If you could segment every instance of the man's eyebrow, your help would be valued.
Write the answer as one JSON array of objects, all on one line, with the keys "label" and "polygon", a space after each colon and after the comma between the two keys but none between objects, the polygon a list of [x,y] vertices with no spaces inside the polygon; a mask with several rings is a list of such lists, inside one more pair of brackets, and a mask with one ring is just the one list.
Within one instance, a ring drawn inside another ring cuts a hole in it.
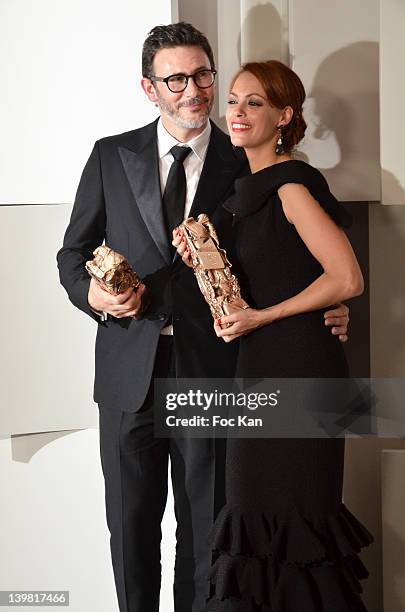
[{"label": "man's eyebrow", "polygon": [[194,70],[194,73],[200,70],[212,70],[212,68],[210,67],[204,66],[206,65],[202,65],[200,66]]},{"label": "man's eyebrow", "polygon": [[[201,70],[212,70],[212,69],[206,66],[203,65],[198,67],[190,74],[194,74],[197,72]],[[178,72],[172,73],[173,74],[169,76],[171,76],[186,75],[187,73],[179,71]]]}]

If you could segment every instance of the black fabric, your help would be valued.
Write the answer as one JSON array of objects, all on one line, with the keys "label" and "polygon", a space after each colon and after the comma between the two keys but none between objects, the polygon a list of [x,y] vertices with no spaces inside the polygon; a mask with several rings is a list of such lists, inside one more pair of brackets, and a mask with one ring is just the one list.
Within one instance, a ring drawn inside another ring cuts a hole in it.
[{"label": "black fabric", "polygon": [[327,182],[320,171],[302,160],[287,160],[265,168],[253,175],[237,179],[235,183],[235,194],[224,204],[224,208],[240,217],[246,216],[254,213],[267,204],[269,197],[277,194],[278,188],[287,183],[299,183],[307,187],[313,196],[337,224],[345,228],[351,227],[352,217],[349,211],[340,203],[330,191]]},{"label": "black fabric", "polygon": [[[205,610],[213,612],[366,612],[360,596],[362,579],[369,575],[357,555],[374,538],[342,503],[344,439],[246,439],[230,438],[227,443],[226,476],[226,503],[220,512],[211,533],[211,541],[217,557],[210,574],[213,592]],[[286,219],[277,190],[283,183],[303,183],[336,222],[344,226],[350,219],[330,192],[325,180],[319,172],[304,162],[281,162],[237,181],[234,195],[223,206],[233,214],[236,249],[241,270],[242,292],[253,307],[262,308],[278,303],[297,294],[322,273],[322,268],[309,251],[293,225]],[[323,310],[289,317],[260,328],[241,338],[236,375],[243,378],[342,377],[349,375],[342,346],[324,325]]]},{"label": "black fabric", "polygon": [[184,165],[184,161],[191,151],[191,147],[179,146],[175,146],[169,151],[173,156],[174,160],[171,165],[168,176],[163,196],[163,202],[168,229],[169,241],[171,241],[172,230],[178,226],[183,220],[187,186]]},{"label": "black fabric", "polygon": [[[154,405],[152,384],[143,405],[136,413],[123,412],[106,406],[99,406],[100,442],[101,458],[105,482],[107,521],[111,536],[110,542],[116,588],[121,612],[157,612],[159,608],[159,595],[161,579],[160,549],[161,535],[161,522],[166,503],[168,484],[167,474],[169,456],[177,522],[176,537],[176,555],[174,585],[174,609],[178,612],[200,612],[208,595],[207,577],[211,562],[211,552],[207,540],[207,534],[212,524],[214,506],[218,504],[215,499],[215,441],[211,439],[167,439],[154,437],[154,411],[165,407]],[[173,336],[160,336],[153,375],[160,377],[175,377],[175,360]]]}]

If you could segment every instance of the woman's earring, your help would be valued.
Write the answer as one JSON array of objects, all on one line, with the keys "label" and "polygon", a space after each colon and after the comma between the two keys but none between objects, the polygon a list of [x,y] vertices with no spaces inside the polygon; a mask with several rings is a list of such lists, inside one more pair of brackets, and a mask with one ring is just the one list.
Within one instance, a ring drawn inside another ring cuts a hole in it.
[{"label": "woman's earring", "polygon": [[283,139],[282,136],[282,126],[277,126],[277,128],[279,131],[279,137],[276,144],[275,151],[276,155],[280,155],[284,153]]}]

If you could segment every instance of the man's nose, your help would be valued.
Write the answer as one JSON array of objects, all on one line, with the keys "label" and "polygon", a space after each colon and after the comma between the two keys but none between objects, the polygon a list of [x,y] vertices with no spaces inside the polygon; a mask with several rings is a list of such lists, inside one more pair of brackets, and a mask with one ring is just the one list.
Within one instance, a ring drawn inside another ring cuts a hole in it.
[{"label": "man's nose", "polygon": [[199,88],[192,77],[189,77],[185,92],[186,93],[192,97],[200,93],[200,89]]}]

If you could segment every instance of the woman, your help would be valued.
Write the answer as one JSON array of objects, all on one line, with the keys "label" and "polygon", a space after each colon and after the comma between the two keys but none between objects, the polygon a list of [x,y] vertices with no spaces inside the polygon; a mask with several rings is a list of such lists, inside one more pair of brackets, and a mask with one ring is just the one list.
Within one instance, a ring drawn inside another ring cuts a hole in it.
[{"label": "woman", "polygon": [[[320,377],[335,378],[349,375],[341,343],[327,332],[323,317],[324,307],[363,293],[363,279],[355,256],[342,228],[350,224],[350,216],[331,194],[323,176],[307,163],[292,158],[293,147],[303,138],[306,126],[302,114],[305,92],[299,77],[281,62],[247,63],[232,81],[228,100],[227,121],[232,143],[244,148],[253,174],[236,181],[234,195],[223,206],[234,215],[236,250],[241,270],[242,295],[252,307],[215,321],[215,332],[227,343],[241,336],[237,377]],[[368,574],[356,553],[373,538],[342,503],[344,439],[274,439],[229,439],[227,454],[227,503],[218,516],[213,529],[213,545],[218,554],[211,576],[216,591],[206,607],[211,612],[364,612],[359,581]],[[189,256],[183,245],[178,248],[187,263]]]}]

